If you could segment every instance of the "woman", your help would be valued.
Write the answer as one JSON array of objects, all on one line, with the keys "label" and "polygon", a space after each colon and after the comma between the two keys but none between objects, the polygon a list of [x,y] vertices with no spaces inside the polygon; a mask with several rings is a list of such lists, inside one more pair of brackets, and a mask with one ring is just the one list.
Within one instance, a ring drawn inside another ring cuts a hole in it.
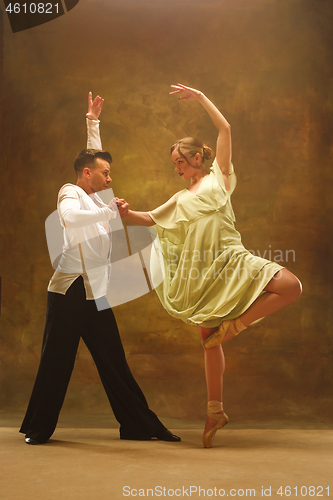
[{"label": "woman", "polygon": [[252,323],[274,312],[297,299],[301,293],[301,284],[293,274],[278,264],[253,255],[242,246],[240,235],[234,227],[234,217],[230,197],[236,185],[236,179],[231,161],[231,136],[229,123],[208,98],[200,91],[178,84],[170,94],[181,94],[180,99],[190,101],[197,100],[207,111],[218,131],[215,159],[211,168],[207,171],[204,164],[205,160],[211,158],[212,152],[210,148],[195,139],[187,137],[174,144],[171,149],[171,156],[177,174],[190,183],[187,188],[177,193],[162,206],[150,212],[136,212],[129,209],[126,201],[117,199],[121,217],[142,226],[155,226],[159,237],[155,242],[155,253],[152,259],[152,274],[154,282],[157,259],[162,269],[163,281],[156,289],[162,304],[171,315],[191,324],[198,326],[204,349],[205,365],[208,399],[208,410],[203,439],[204,447],[211,447],[216,431],[229,421],[222,409],[222,381],[225,363],[221,344],[229,340]]}]

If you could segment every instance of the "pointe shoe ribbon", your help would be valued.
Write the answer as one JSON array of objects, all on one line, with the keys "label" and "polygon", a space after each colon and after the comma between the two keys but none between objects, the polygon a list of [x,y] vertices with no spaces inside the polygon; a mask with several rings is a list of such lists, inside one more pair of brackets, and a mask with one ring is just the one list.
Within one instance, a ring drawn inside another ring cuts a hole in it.
[{"label": "pointe shoe ribbon", "polygon": [[[217,430],[225,426],[228,422],[228,417],[223,411],[222,402],[214,400],[208,402],[208,408],[207,415],[211,418],[217,422],[214,427],[207,432],[203,436],[203,445],[206,449],[212,447],[213,441]],[[217,413],[222,412],[223,413]]]},{"label": "pointe shoe ribbon", "polygon": [[222,342],[225,336],[228,331],[235,336],[239,333],[246,328],[238,317],[237,319],[223,321],[220,326],[218,330],[205,340],[204,345],[205,349],[209,349],[218,345]]}]

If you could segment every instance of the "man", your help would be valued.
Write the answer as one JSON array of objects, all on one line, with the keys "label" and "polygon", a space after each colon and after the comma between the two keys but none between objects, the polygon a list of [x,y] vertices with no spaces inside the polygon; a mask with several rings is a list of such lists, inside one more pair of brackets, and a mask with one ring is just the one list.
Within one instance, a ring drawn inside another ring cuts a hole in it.
[{"label": "man", "polygon": [[116,215],[115,201],[106,206],[96,192],[106,190],[111,180],[110,173],[111,155],[102,149],[99,134],[99,117],[104,100],[98,96],[93,100],[89,92],[87,117],[88,149],[80,152],[74,164],[77,175],[77,185],[66,184],[60,189],[58,197],[58,212],[64,235],[64,246],[57,268],[49,283],[46,322],[40,364],[30,401],[20,432],[25,433],[25,443],[32,445],[45,443],[54,432],[73,368],[80,337],[84,340],[94,360],[111,406],[120,425],[120,439],[149,439],[154,438],[170,441],[181,440],[164,427],[157,417],[149,408],[143,393],[133,377],[127,364],[114,315],[105,298],[109,283],[110,271],[111,233],[108,221]]}]

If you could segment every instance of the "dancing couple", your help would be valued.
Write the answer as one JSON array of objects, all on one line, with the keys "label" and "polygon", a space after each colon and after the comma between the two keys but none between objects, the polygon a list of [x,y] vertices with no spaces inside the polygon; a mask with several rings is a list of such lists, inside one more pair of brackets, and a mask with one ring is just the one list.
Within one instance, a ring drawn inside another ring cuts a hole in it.
[{"label": "dancing couple", "polygon": [[[207,169],[205,161],[213,157],[212,149],[193,137],[182,138],[171,147],[171,157],[175,171],[188,185],[155,210],[144,212],[132,211],[124,199],[115,199],[121,217],[126,221],[144,226],[154,226],[158,235],[154,242],[151,260],[152,281],[163,307],[173,316],[199,329],[204,352],[208,405],[207,417],[203,438],[203,447],[210,448],[217,430],[226,425],[228,418],[223,409],[223,376],[225,365],[222,344],[231,339],[254,322],[278,310],[297,299],[301,293],[301,283],[291,272],[278,264],[253,255],[244,248],[237,230],[230,197],[236,186],[236,178],[231,160],[231,140],[230,125],[221,113],[203,93],[178,83],[170,94],[179,94],[182,101],[198,101],[210,116],[217,130],[216,155],[211,167]],[[38,444],[46,442],[54,431],[70,378],[80,337],[84,340],[94,359],[113,410],[120,424],[120,437],[124,439],[160,439],[174,441],[181,440],[165,428],[149,408],[127,365],[115,321],[111,309],[97,310],[95,300],[104,300],[108,283],[111,233],[107,222],[115,216],[114,202],[105,205],[96,192],[106,189],[111,181],[110,174],[111,155],[102,150],[99,131],[99,116],[104,101],[98,96],[93,100],[89,93],[89,109],[87,115],[88,149],[80,153],[75,162],[77,185],[67,184],[59,191],[58,212],[64,230],[65,244],[58,268],[49,285],[47,316],[40,367],[25,419],[21,428],[28,444]],[[97,257],[99,272],[85,269],[84,262],[94,263]],[[91,248],[92,241],[101,248]]]}]

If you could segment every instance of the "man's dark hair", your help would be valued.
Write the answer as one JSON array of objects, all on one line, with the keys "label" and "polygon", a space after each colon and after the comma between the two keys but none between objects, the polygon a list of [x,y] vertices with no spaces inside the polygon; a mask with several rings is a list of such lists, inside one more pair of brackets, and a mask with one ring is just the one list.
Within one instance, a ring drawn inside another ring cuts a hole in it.
[{"label": "man's dark hair", "polygon": [[84,168],[89,165],[94,169],[94,163],[96,158],[100,158],[106,161],[111,165],[112,162],[112,158],[109,152],[103,150],[89,149],[85,149],[80,152],[77,156],[74,162],[74,168],[78,177],[81,174]]}]

